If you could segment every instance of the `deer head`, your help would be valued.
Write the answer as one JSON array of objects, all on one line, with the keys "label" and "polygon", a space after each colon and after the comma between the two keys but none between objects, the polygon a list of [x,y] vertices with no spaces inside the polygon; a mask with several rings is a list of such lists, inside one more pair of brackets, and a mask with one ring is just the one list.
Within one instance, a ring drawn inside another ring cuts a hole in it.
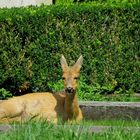
[{"label": "deer head", "polygon": [[74,65],[69,67],[66,60],[64,56],[62,54],[61,59],[61,66],[63,71],[63,75],[62,77],[64,81],[64,85],[65,91],[67,94],[75,93],[77,85],[77,80],[79,76],[81,66],[83,62],[83,59],[82,54]]}]

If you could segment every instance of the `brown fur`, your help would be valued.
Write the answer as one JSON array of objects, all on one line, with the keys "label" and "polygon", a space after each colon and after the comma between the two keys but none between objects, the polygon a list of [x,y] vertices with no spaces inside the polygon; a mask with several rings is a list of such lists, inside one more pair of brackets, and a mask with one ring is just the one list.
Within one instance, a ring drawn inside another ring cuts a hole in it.
[{"label": "brown fur", "polygon": [[[82,64],[82,60],[83,60],[82,56],[79,58],[73,67],[68,67],[66,60],[62,54],[61,60],[61,64],[63,71],[63,77],[64,81],[65,91],[60,93],[56,94],[48,93],[50,92],[40,93],[32,93],[18,97],[14,97],[8,100],[3,101],[0,105],[0,122],[6,122],[21,121],[25,121],[30,118],[32,117],[39,118],[43,118],[53,122],[57,122],[59,117],[64,121],[69,121],[74,120],[78,121],[82,119],[82,113],[79,107],[76,94],[77,81],[77,77],[79,76],[80,69]],[[69,94],[66,90],[69,86],[72,90]]]}]

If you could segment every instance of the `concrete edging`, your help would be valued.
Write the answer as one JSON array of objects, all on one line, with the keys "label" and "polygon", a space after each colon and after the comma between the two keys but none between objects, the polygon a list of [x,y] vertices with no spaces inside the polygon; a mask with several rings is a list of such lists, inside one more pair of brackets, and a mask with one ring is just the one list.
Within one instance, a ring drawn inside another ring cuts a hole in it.
[{"label": "concrete edging", "polygon": [[88,101],[83,101],[79,102],[80,107],[83,113],[84,118],[87,119],[95,120],[112,119],[119,119],[136,120],[140,120],[140,102],[104,102]]}]

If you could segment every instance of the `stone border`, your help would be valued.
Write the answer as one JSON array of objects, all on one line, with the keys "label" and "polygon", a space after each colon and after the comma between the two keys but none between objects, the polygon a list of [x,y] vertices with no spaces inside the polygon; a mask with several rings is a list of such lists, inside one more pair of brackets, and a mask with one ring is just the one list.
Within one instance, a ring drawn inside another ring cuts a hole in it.
[{"label": "stone border", "polygon": [[84,102],[79,102],[81,110],[82,110],[84,118],[87,119],[95,120],[112,119],[119,119],[136,120],[140,120],[140,102],[104,102],[88,101],[82,101]]}]

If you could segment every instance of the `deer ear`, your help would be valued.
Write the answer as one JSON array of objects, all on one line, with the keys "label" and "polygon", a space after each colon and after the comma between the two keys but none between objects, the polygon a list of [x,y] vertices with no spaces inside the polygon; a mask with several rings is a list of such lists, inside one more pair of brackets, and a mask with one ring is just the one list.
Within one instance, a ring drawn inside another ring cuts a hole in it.
[{"label": "deer ear", "polygon": [[60,60],[62,69],[64,72],[68,67],[68,65],[66,60],[64,56],[65,55],[62,55]]},{"label": "deer ear", "polygon": [[74,64],[74,68],[78,70],[76,71],[79,71],[83,63],[83,56],[81,55],[78,59],[76,63]]}]

